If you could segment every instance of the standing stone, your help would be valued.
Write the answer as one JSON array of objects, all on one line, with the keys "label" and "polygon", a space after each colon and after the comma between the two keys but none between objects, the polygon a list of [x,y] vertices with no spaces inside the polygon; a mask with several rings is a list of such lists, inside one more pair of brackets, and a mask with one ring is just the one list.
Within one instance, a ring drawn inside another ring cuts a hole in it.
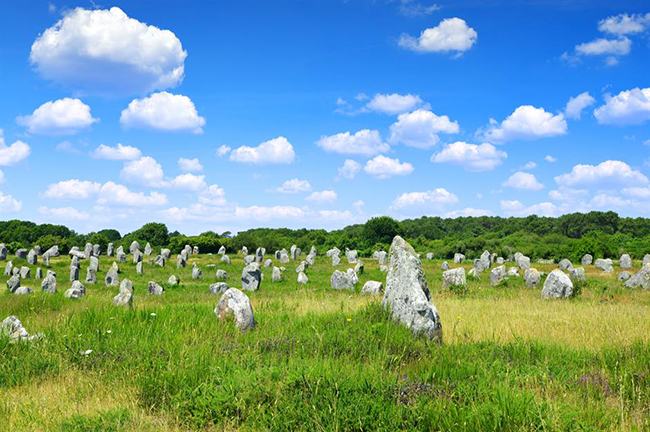
[{"label": "standing stone", "polygon": [[218,269],[216,272],[216,279],[225,280],[227,279],[227,272],[221,269]]},{"label": "standing stone", "polygon": [[93,256],[98,257],[101,255],[101,246],[98,244],[94,244],[93,247],[93,251],[92,249]]},{"label": "standing stone", "polygon": [[25,266],[22,266],[20,269],[20,275],[21,279],[29,279],[31,275],[30,272],[31,274],[30,268]]},{"label": "standing stone", "polygon": [[158,255],[154,260],[154,265],[155,265],[162,268],[165,267],[166,260],[165,259],[162,255]]},{"label": "standing stone", "polygon": [[153,254],[153,250],[149,242],[147,242],[147,243],[144,250],[144,255],[149,256],[150,256]]},{"label": "standing stone", "polygon": [[650,290],[650,266],[644,265],[636,274],[625,282],[625,287],[630,288],[639,287],[639,286],[646,290]]},{"label": "standing stone", "polygon": [[27,249],[21,248],[22,249],[18,249],[15,254],[16,258],[22,259],[26,259],[27,257],[28,252]]},{"label": "standing stone", "polygon": [[387,273],[388,271],[388,266],[384,265],[381,265],[380,268],[380,272]]},{"label": "standing stone", "polygon": [[495,261],[497,265],[501,265],[505,263],[505,261],[503,257],[497,257]]},{"label": "standing stone", "polygon": [[632,260],[629,254],[622,254],[619,261],[619,267],[627,269],[632,268]]},{"label": "standing stone", "polygon": [[143,274],[143,262],[141,261],[136,264],[136,274],[141,275]]},{"label": "standing stone", "polygon": [[525,270],[524,277],[525,283],[527,287],[537,287],[541,280],[541,276],[540,272],[536,269],[534,268],[530,268]]},{"label": "standing stone", "polygon": [[46,275],[41,284],[41,290],[44,292],[53,294],[57,293],[57,284],[55,275],[51,274],[47,274],[49,275]]},{"label": "standing stone", "polygon": [[463,254],[459,253],[455,253],[454,255],[453,262],[456,264],[460,264],[465,258],[465,256]]},{"label": "standing stone", "polygon": [[92,268],[88,267],[86,276],[85,281],[87,283],[95,284],[96,282],[96,273]]},{"label": "standing stone", "polygon": [[226,254],[226,250],[225,246],[222,245],[219,249],[217,254],[224,255]]},{"label": "standing stone", "polygon": [[116,257],[119,263],[125,263],[127,259],[127,256],[125,252],[119,250],[119,247],[118,250],[116,253]]},{"label": "standing stone", "polygon": [[240,252],[241,255],[248,255],[248,248],[246,246],[242,246],[242,248]]},{"label": "standing stone", "polygon": [[133,253],[133,263],[136,264],[137,264],[143,261],[143,254],[139,249],[135,249]]},{"label": "standing stone", "polygon": [[264,266],[265,268],[273,266],[273,261],[271,259],[267,259],[264,263]]},{"label": "standing stone", "polygon": [[87,258],[93,255],[93,245],[90,243],[86,243],[84,250],[84,254],[86,258]]},{"label": "standing stone", "polygon": [[480,259],[483,269],[486,270],[490,268],[492,262],[491,257],[491,253],[490,255],[489,251],[485,250],[480,257]]},{"label": "standing stone", "polygon": [[297,282],[299,284],[306,284],[308,283],[308,279],[305,273],[301,271],[298,275]]},{"label": "standing stone", "polygon": [[414,332],[423,334],[429,338],[442,341],[442,328],[440,318],[435,305],[431,302],[429,290],[422,265],[411,245],[398,236],[395,236],[390,248],[389,270],[386,279],[386,287],[382,302],[383,307],[390,307],[394,319],[403,324]]},{"label": "standing stone", "polygon": [[583,267],[576,268],[570,268],[569,271],[569,277],[572,282],[574,285],[587,282],[586,281],[585,271]]},{"label": "standing stone", "polygon": [[171,250],[167,248],[162,248],[160,254],[166,260],[169,260],[171,256]]},{"label": "standing stone", "polygon": [[192,252],[193,255],[199,255],[199,248],[198,246],[194,246]]},{"label": "standing stone", "polygon": [[231,261],[228,255],[223,255],[220,261],[223,263],[227,264],[231,264]]},{"label": "standing stone", "polygon": [[141,248],[140,244],[136,241],[133,241],[129,247],[129,251],[132,255],[133,254],[135,250],[140,250]]},{"label": "standing stone", "polygon": [[273,267],[272,276],[272,282],[278,282],[282,281],[282,275],[280,269],[277,267]]},{"label": "standing stone", "polygon": [[445,271],[448,270],[449,270],[449,265],[447,261],[444,261],[441,265],[441,270]]},{"label": "standing stone", "polygon": [[187,261],[186,260],[182,254],[178,254],[180,255],[177,255],[176,264],[177,268],[185,268],[187,263]]},{"label": "standing stone", "polygon": [[364,274],[365,267],[363,262],[359,260],[358,259],[357,263],[354,268],[355,273],[360,274]]},{"label": "standing stone", "polygon": [[563,271],[565,271],[573,267],[571,262],[567,259],[563,259],[559,262],[558,267],[559,269]]},{"label": "standing stone", "polygon": [[0,337],[8,337],[11,344],[21,341],[25,341],[29,340],[33,338],[33,336],[29,336],[29,334],[20,321],[17,317],[12,315],[3,320],[0,324]]},{"label": "standing stone", "polygon": [[8,251],[4,243],[0,243],[0,260],[5,260],[7,256]]},{"label": "standing stone", "polygon": [[295,269],[296,273],[303,272],[307,270],[309,266],[309,265],[306,261],[302,261]]},{"label": "standing stone", "polygon": [[518,268],[525,270],[531,268],[531,263],[530,258],[525,256],[521,254],[515,258],[515,260],[516,264],[520,267]]},{"label": "standing stone", "polygon": [[13,269],[13,265],[12,261],[8,261],[5,266],[4,272],[4,276],[11,276],[12,274]]},{"label": "standing stone", "polygon": [[7,288],[10,293],[14,293],[20,286],[20,282],[21,280],[19,275],[13,275],[7,280],[6,285],[7,283]]},{"label": "standing stone", "polygon": [[331,288],[339,290],[345,289],[350,290],[354,290],[354,282],[352,278],[346,273],[342,272],[338,270],[335,270],[330,278]]},{"label": "standing stone", "polygon": [[232,316],[234,319],[236,327],[240,330],[243,331],[253,328],[255,326],[255,322],[252,308],[248,297],[241,291],[235,288],[229,288],[222,296],[215,309],[214,312],[218,319],[222,321]]},{"label": "standing stone", "polygon": [[281,263],[285,264],[290,262],[289,256],[285,250],[282,250],[280,253],[280,258],[279,258]]},{"label": "standing stone", "polygon": [[336,266],[340,265],[340,256],[338,255],[332,255],[331,258],[332,262],[332,266]]},{"label": "standing stone", "polygon": [[48,266],[49,268],[50,262],[50,256],[47,252],[43,254],[42,258],[42,262],[44,266]]},{"label": "standing stone", "polygon": [[593,256],[589,254],[585,254],[581,259],[581,264],[584,266],[591,265],[593,261]]},{"label": "standing stone", "polygon": [[74,266],[70,268],[70,282],[72,282],[78,280],[79,276],[79,267]]},{"label": "standing stone", "polygon": [[162,295],[164,292],[164,288],[160,285],[154,281],[149,281],[147,285],[147,290],[149,295]]},{"label": "standing stone", "polygon": [[174,275],[171,275],[168,279],[167,283],[171,286],[175,286],[180,284],[180,280]]},{"label": "standing stone", "polygon": [[259,289],[261,282],[261,272],[259,263],[254,262],[249,264],[243,269],[241,279],[242,285],[242,289],[250,291],[255,291]]},{"label": "standing stone", "polygon": [[108,271],[105,277],[105,285],[108,286],[117,286],[119,283],[119,278],[118,271],[113,267],[111,267]]},{"label": "standing stone", "polygon": [[255,262],[256,258],[255,255],[246,255],[243,260],[245,265],[247,265],[253,262]]},{"label": "standing stone", "polygon": [[292,252],[291,257],[294,262],[297,261],[298,261],[299,257],[301,254],[301,249],[297,247],[294,249],[292,249]]},{"label": "standing stone", "polygon": [[73,299],[75,300],[80,299],[85,295],[86,291],[85,287],[82,283],[78,281],[74,281],[72,284],[71,288],[67,290],[64,294],[64,297],[67,298]]},{"label": "standing stone", "polygon": [[507,273],[505,264],[492,269],[490,275],[490,282],[492,286],[496,286],[497,285],[502,281],[506,279],[507,279]]},{"label": "standing stone", "polygon": [[567,298],[573,296],[573,285],[569,277],[562,271],[558,269],[554,269],[547,277],[543,287],[542,294],[542,298]]},{"label": "standing stone", "polygon": [[601,270],[606,273],[613,273],[614,269],[613,268],[613,264],[611,259],[596,259],[594,265],[596,268]]},{"label": "standing stone", "polygon": [[433,260],[434,258],[434,254],[431,252],[430,252],[426,254],[426,259],[429,260]]},{"label": "standing stone", "polygon": [[485,267],[485,262],[481,259],[475,259],[473,263],[473,268],[475,276],[479,276],[483,271],[487,269],[487,267]]},{"label": "standing stone", "polygon": [[359,281],[357,273],[352,268],[348,268],[346,271],[346,273],[349,279],[352,280],[353,285],[356,285],[358,282]]},{"label": "standing stone", "polygon": [[35,250],[33,249],[31,249],[28,254],[27,256],[27,260],[28,264],[33,265],[37,265],[38,257],[38,256]]},{"label": "standing stone", "polygon": [[383,293],[383,286],[382,282],[376,281],[367,281],[362,288],[361,293],[361,294],[368,295],[378,295]]},{"label": "standing stone", "polygon": [[192,279],[201,279],[203,278],[202,271],[200,268],[195,266],[192,270]]},{"label": "standing stone", "polygon": [[209,288],[210,294],[217,295],[223,294],[223,293],[229,289],[228,285],[224,282],[216,282],[218,283],[211,284]]},{"label": "standing stone", "polygon": [[349,264],[356,264],[358,258],[358,254],[357,250],[346,250],[346,258]]},{"label": "standing stone", "polygon": [[34,293],[32,289],[28,287],[24,286],[20,286],[22,287],[18,287],[13,293],[16,295],[27,295],[32,294]]},{"label": "standing stone", "polygon": [[650,254],[645,254],[647,255],[644,255],[643,261],[643,265],[650,264]]},{"label": "standing stone", "polygon": [[618,280],[624,282],[628,280],[632,277],[631,273],[628,271],[622,271],[618,274],[617,279]]},{"label": "standing stone", "polygon": [[99,270],[99,259],[95,256],[91,256],[89,260],[89,269],[90,267],[93,271],[98,272]]},{"label": "standing stone", "polygon": [[461,287],[466,289],[466,276],[464,268],[460,267],[460,268],[451,269],[443,272],[443,278],[442,289],[448,289],[454,287]]},{"label": "standing stone", "polygon": [[16,266],[17,267],[14,267],[12,271],[12,275],[16,275],[20,277],[20,272],[21,268],[20,268]]},{"label": "standing stone", "polygon": [[112,257],[114,252],[114,244],[112,243],[108,243],[107,248],[107,255],[108,257]]},{"label": "standing stone", "polygon": [[388,255],[386,251],[380,251],[378,254],[378,259],[377,257],[378,263],[378,264],[383,265],[389,264],[388,263]]},{"label": "standing stone", "polygon": [[43,278],[42,268],[38,267],[35,272],[35,280],[39,280]]},{"label": "standing stone", "polygon": [[265,253],[266,252],[264,248],[258,247],[256,250],[255,256],[257,261],[261,263],[263,261]]},{"label": "standing stone", "polygon": [[120,284],[119,293],[113,299],[113,305],[119,307],[126,307],[133,308],[133,293],[134,291],[132,282],[128,279],[124,279]]}]

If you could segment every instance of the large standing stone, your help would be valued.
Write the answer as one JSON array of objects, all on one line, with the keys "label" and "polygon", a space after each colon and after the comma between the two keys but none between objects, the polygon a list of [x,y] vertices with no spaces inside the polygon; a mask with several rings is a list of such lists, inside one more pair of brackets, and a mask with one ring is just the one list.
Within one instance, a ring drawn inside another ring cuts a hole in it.
[{"label": "large standing stone", "polygon": [[232,316],[238,329],[244,331],[252,328],[255,326],[255,322],[252,308],[248,297],[241,291],[235,288],[229,288],[222,296],[214,311],[219,320],[224,320]]},{"label": "large standing stone", "polygon": [[95,256],[91,256],[89,260],[89,269],[90,267],[93,271],[98,272],[99,270],[99,259]]},{"label": "large standing stone", "polygon": [[155,259],[154,260],[154,265],[155,265],[162,268],[165,267],[166,261],[166,259],[161,255],[157,255]]},{"label": "large standing stone", "polygon": [[20,286],[20,284],[21,280],[19,275],[13,275],[8,279],[6,283],[8,291],[11,293],[15,292]]},{"label": "large standing stone", "polygon": [[365,268],[365,266],[363,262],[359,260],[358,259],[357,263],[354,268],[355,273],[360,274],[364,274]]},{"label": "large standing stone", "polygon": [[267,259],[266,261],[265,259],[264,266],[265,268],[273,266],[273,261],[271,259]]},{"label": "large standing stone", "polygon": [[299,284],[307,284],[308,282],[308,278],[305,273],[301,271],[298,275],[297,282]]},{"label": "large standing stone", "polygon": [[223,255],[220,261],[223,263],[227,264],[231,264],[231,261],[228,255]]},{"label": "large standing stone", "polygon": [[340,265],[340,256],[338,255],[333,255],[331,256],[332,266],[336,266]]},{"label": "large standing stone", "polygon": [[202,271],[199,267],[195,266],[192,270],[192,279],[201,279],[203,278]]},{"label": "large standing stone", "polygon": [[281,263],[285,264],[290,262],[290,259],[288,254],[285,250],[281,250],[283,251],[280,251],[280,258],[279,258]]},{"label": "large standing stone", "polygon": [[346,258],[349,264],[356,264],[358,258],[358,254],[357,250],[346,250]]},{"label": "large standing stone", "polygon": [[143,261],[143,254],[139,249],[135,249],[133,253],[133,263],[136,264],[137,264]]},{"label": "large standing stone", "polygon": [[66,298],[75,299],[80,299],[85,295],[86,291],[85,287],[82,283],[78,281],[74,281],[72,284],[71,288],[67,290],[64,294],[65,299]]},{"label": "large standing stone", "polygon": [[149,281],[147,285],[147,290],[150,296],[151,295],[162,295],[164,292],[164,288],[160,285],[154,281]]},{"label": "large standing stone", "polygon": [[361,294],[368,295],[378,295],[383,293],[383,286],[382,282],[376,281],[367,281],[362,288],[361,293]]},{"label": "large standing stone", "polygon": [[243,269],[241,279],[242,285],[242,289],[250,291],[255,291],[259,289],[261,281],[261,271],[259,263],[253,262],[248,265]]},{"label": "large standing stone", "polygon": [[168,279],[167,283],[168,285],[173,286],[179,285],[180,281],[179,280],[175,275],[171,275]]},{"label": "large standing stone", "polygon": [[256,259],[255,255],[248,255],[243,258],[243,260],[245,265],[247,265],[252,263],[256,261]]},{"label": "large standing stone", "polygon": [[492,261],[490,252],[489,251],[485,250],[480,257],[481,262],[484,270],[490,269]]},{"label": "large standing stone", "polygon": [[141,275],[143,274],[143,262],[141,261],[136,264],[136,274]]},{"label": "large standing stone", "polygon": [[160,255],[166,259],[164,260],[169,260],[171,256],[171,250],[167,248],[162,248],[164,249],[161,249]]},{"label": "large standing stone", "polygon": [[272,282],[278,282],[282,281],[282,274],[280,268],[276,267],[273,267],[272,276]]},{"label": "large standing stone", "polygon": [[650,264],[650,254],[645,254],[647,255],[644,255],[643,261],[643,265]]},{"label": "large standing stone", "polygon": [[84,250],[84,254],[86,258],[92,256],[93,252],[93,245],[90,243],[86,243]]},{"label": "large standing stone", "polygon": [[210,294],[217,295],[219,295],[225,293],[229,288],[226,282],[217,282],[217,283],[211,284],[209,288]]},{"label": "large standing stone", "polygon": [[619,267],[627,269],[632,268],[632,260],[629,254],[622,254],[619,261]]},{"label": "large standing stone", "polygon": [[583,266],[590,265],[592,264],[593,260],[593,256],[590,254],[585,254],[581,259],[581,263]]},{"label": "large standing stone", "polygon": [[4,243],[0,243],[0,260],[5,260],[7,256],[8,251]]},{"label": "large standing stone", "polygon": [[344,289],[350,290],[354,290],[354,282],[352,278],[346,273],[342,272],[338,270],[335,270],[332,275],[330,279],[331,284],[331,288],[339,290]]},{"label": "large standing stone", "polygon": [[526,286],[531,287],[537,287],[541,280],[541,275],[539,271],[537,269],[533,268],[525,269],[524,278]]},{"label": "large standing stone", "polygon": [[20,275],[21,279],[29,279],[31,275],[30,272],[31,274],[30,268],[25,266],[21,266],[20,271]]},{"label": "large standing stone", "polygon": [[617,279],[618,280],[624,282],[628,280],[632,277],[631,273],[628,271],[622,271],[618,274]]},{"label": "large standing stone", "polygon": [[35,272],[35,280],[39,280],[43,278],[42,268],[38,267]]},{"label": "large standing stone", "polygon": [[0,324],[0,336],[8,337],[11,343],[29,340],[30,338],[29,334],[20,321],[17,317],[12,315],[3,320]]},{"label": "large standing stone", "polygon": [[547,277],[542,290],[542,297],[547,298],[567,298],[573,296],[573,285],[569,277],[562,271],[558,269],[554,269]]},{"label": "large standing stone", "polygon": [[107,248],[107,255],[108,257],[112,257],[114,252],[114,244],[112,243],[108,243]]},{"label": "large standing stone", "polygon": [[263,260],[266,252],[265,248],[258,247],[256,250],[256,255],[255,253],[256,259],[257,261],[261,263]]},{"label": "large standing stone", "polygon": [[149,242],[148,241],[145,247],[144,252],[144,253],[146,256],[150,256],[153,254],[153,250]]},{"label": "large standing stone", "polygon": [[449,265],[447,261],[444,261],[441,265],[441,270],[445,271],[448,270],[449,270]]},{"label": "large standing stone", "polygon": [[466,276],[464,268],[460,267],[460,268],[451,269],[451,270],[444,271],[442,276],[443,278],[442,289],[448,289],[454,287],[459,287],[466,288]]},{"label": "large standing stone", "polygon": [[460,264],[465,258],[465,256],[463,254],[459,253],[455,253],[454,255],[453,262],[456,264]]},{"label": "large standing stone", "polygon": [[132,282],[128,279],[124,279],[120,284],[119,293],[113,299],[113,305],[119,307],[126,307],[133,308],[133,286]]},{"label": "large standing stone", "polygon": [[298,260],[300,255],[301,255],[301,249],[297,247],[296,246],[294,250],[292,246],[292,250],[291,257],[294,262]]},{"label": "large standing stone", "polygon": [[613,273],[614,269],[613,268],[613,264],[611,259],[596,259],[594,264],[596,268],[601,270],[606,273]]},{"label": "large standing stone", "polygon": [[442,327],[439,315],[435,306],[430,300],[430,295],[423,267],[413,248],[404,240],[397,235],[393,240],[390,250],[389,268],[386,280],[386,287],[382,302],[383,307],[390,307],[393,318],[414,332],[423,334],[432,339],[442,340]]},{"label": "large standing stone", "polygon": [[217,254],[224,255],[226,254],[226,250],[225,246],[222,245],[219,249]]},{"label": "large standing stone", "polygon": [[74,266],[70,268],[70,283],[79,279],[79,267]]},{"label": "large standing stone", "polygon": [[490,277],[490,282],[492,286],[496,286],[497,285],[502,281],[506,279],[507,279],[507,272],[506,267],[505,265],[501,265],[496,267],[491,270]]},{"label": "large standing stone", "polygon": [[33,249],[31,249],[28,254],[27,256],[27,260],[28,264],[33,265],[37,265],[38,260],[38,256],[35,250]]},{"label": "large standing stone", "polygon": [[199,248],[198,246],[194,246],[192,249],[192,254],[195,255],[199,255]]},{"label": "large standing stone", "polygon": [[559,262],[558,267],[560,270],[565,271],[573,267],[571,262],[567,259],[565,259],[567,258],[563,259]]},{"label": "large standing stone", "polygon": [[136,241],[133,241],[130,246],[129,248],[129,252],[132,254],[133,254],[135,250],[140,250],[141,248],[140,244]]},{"label": "large standing stone", "polygon": [[20,286],[22,287],[18,287],[13,293],[16,295],[27,295],[32,294],[34,293],[32,289],[28,287],[24,286]]},{"label": "large standing stone", "polygon": [[359,281],[357,273],[352,268],[348,268],[346,271],[347,276],[352,280],[353,285],[356,285],[358,282]]},{"label": "large standing stone", "polygon": [[46,275],[41,284],[41,289],[43,292],[50,293],[54,294],[57,293],[57,285],[56,278],[53,274],[49,274],[47,275]]},{"label": "large standing stone", "polygon": [[107,272],[106,276],[105,277],[105,285],[108,286],[115,286],[119,284],[119,278],[118,271],[113,267],[111,267]]},{"label": "large standing stone", "polygon": [[98,244],[94,244],[92,250],[93,256],[98,257],[101,255],[101,246]]},{"label": "large standing stone", "polygon": [[515,259],[516,264],[520,267],[518,268],[525,270],[531,268],[531,262],[529,257],[522,255],[524,254],[519,254]]},{"label": "large standing stone", "polygon": [[646,290],[650,290],[650,265],[644,265],[635,275],[626,281],[625,286],[629,288],[639,287],[639,286]]},{"label": "large standing stone", "polygon": [[308,269],[309,265],[306,261],[302,261],[295,269],[296,273],[304,272]]},{"label": "large standing stone", "polygon": [[87,283],[95,284],[96,282],[96,273],[92,268],[88,267],[86,276],[85,281]]},{"label": "large standing stone", "polygon": [[16,250],[15,254],[16,258],[22,259],[26,259],[28,254],[28,253],[27,249],[22,248],[17,250]]},{"label": "large standing stone", "polygon": [[13,265],[12,261],[8,261],[5,266],[4,272],[4,276],[11,276],[13,271]]},{"label": "large standing stone", "polygon": [[186,259],[185,259],[183,254],[179,254],[178,256],[177,254],[176,264],[177,268],[185,268],[187,263]]},{"label": "large standing stone", "polygon": [[377,257],[378,263],[378,264],[383,265],[389,264],[388,263],[388,255],[386,251],[380,251],[378,254],[378,259]]},{"label": "large standing stone", "polygon": [[248,255],[248,248],[246,246],[242,246],[242,248],[240,252],[240,254],[246,256],[244,255]]}]

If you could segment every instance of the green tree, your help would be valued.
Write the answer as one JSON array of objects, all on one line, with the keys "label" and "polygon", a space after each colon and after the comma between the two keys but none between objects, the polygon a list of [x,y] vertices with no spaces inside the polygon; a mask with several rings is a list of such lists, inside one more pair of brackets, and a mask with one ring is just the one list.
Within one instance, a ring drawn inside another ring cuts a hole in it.
[{"label": "green tree", "polygon": [[395,236],[402,234],[402,230],[398,221],[386,216],[372,218],[363,225],[361,237],[365,241],[367,245],[373,245],[377,243],[383,243],[390,244]]}]

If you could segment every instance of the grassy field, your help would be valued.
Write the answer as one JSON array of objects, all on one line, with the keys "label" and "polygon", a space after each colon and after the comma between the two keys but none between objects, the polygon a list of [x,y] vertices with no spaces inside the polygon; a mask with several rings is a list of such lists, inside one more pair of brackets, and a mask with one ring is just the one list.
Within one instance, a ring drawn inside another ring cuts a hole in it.
[{"label": "grassy field", "polygon": [[[309,285],[298,286],[293,263],[286,265],[285,282],[271,283],[271,268],[264,269],[265,279],[259,292],[249,293],[257,323],[256,329],[241,334],[231,322],[219,322],[212,312],[220,297],[208,293],[217,267],[228,271],[228,285],[240,288],[242,258],[233,256],[232,265],[221,265],[217,256],[192,256],[187,269],[176,269],[173,261],[164,270],[145,265],[145,275],[136,275],[133,263],[121,264],[121,276],[135,282],[134,310],[117,309],[110,302],[118,287],[106,288],[102,280],[113,259],[101,257],[97,284],[87,286],[87,296],[76,302],[62,295],[69,286],[68,256],[51,260],[58,277],[58,294],[40,293],[40,281],[22,281],[37,292],[29,297],[0,293],[0,320],[15,314],[30,333],[45,333],[45,340],[10,345],[6,339],[0,340],[0,431],[181,431],[190,430],[383,431],[412,430],[479,431],[650,430],[650,291],[624,289],[614,274],[605,275],[591,267],[587,269],[588,284],[577,298],[563,301],[542,300],[539,289],[526,288],[521,277],[490,288],[487,272],[480,281],[469,281],[467,294],[442,291],[440,261],[424,261],[432,298],[442,317],[444,342],[440,345],[415,336],[390,320],[377,298],[358,294],[365,280],[385,280],[376,262],[364,258],[365,270],[355,292],[338,292],[329,288],[330,260],[322,255],[308,271]],[[164,296],[147,296],[146,283],[151,279],[166,287]],[[203,269],[204,280],[191,280],[191,262],[197,262]],[[169,288],[164,284],[171,273],[180,277],[181,286]],[[540,270],[549,272],[555,266],[535,265]],[[85,260],[80,274],[85,278]]]}]

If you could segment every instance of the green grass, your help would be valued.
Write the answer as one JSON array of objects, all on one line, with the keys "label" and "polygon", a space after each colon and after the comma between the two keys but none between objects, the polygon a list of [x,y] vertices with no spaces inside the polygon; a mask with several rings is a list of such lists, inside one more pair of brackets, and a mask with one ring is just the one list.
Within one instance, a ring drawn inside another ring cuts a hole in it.
[{"label": "green grass", "polygon": [[[46,339],[30,344],[12,344],[0,339],[0,430],[104,431],[187,430],[370,430],[521,431],[650,430],[650,292],[624,289],[614,275],[605,275],[588,268],[587,281],[579,297],[565,301],[542,301],[540,288],[526,288],[521,277],[491,288],[488,273],[468,283],[468,292],[442,291],[440,261],[424,261],[432,296],[443,321],[443,345],[420,338],[391,320],[377,298],[358,294],[365,281],[386,279],[376,263],[368,258],[356,292],[340,292],[328,288],[332,269],[326,256],[308,269],[309,284],[299,287],[294,263],[288,265],[283,283],[271,283],[271,268],[264,269],[265,279],[259,292],[249,293],[257,322],[255,330],[240,333],[231,322],[219,322],[212,311],[219,299],[207,290],[218,267],[228,271],[228,285],[238,287],[243,261],[235,256],[232,265],[221,266],[216,256],[191,257],[203,267],[204,280],[191,280],[191,265],[178,271],[172,263],[162,270],[145,264],[145,275],[136,275],[133,263],[122,264],[120,278],[129,277],[135,284],[134,310],[115,309],[110,302],[119,289],[104,287],[103,276],[112,261],[103,256],[97,285],[87,285],[87,296],[77,302],[62,297],[68,286],[67,256],[53,260],[52,268],[58,273],[58,295],[41,294],[38,281],[30,281],[37,294],[26,297],[0,293],[0,319],[14,313],[31,333],[44,332]],[[163,297],[146,295],[147,280],[164,284],[171,273],[181,278],[181,286],[167,288]],[[553,266],[539,266],[540,270],[548,272]]]}]

